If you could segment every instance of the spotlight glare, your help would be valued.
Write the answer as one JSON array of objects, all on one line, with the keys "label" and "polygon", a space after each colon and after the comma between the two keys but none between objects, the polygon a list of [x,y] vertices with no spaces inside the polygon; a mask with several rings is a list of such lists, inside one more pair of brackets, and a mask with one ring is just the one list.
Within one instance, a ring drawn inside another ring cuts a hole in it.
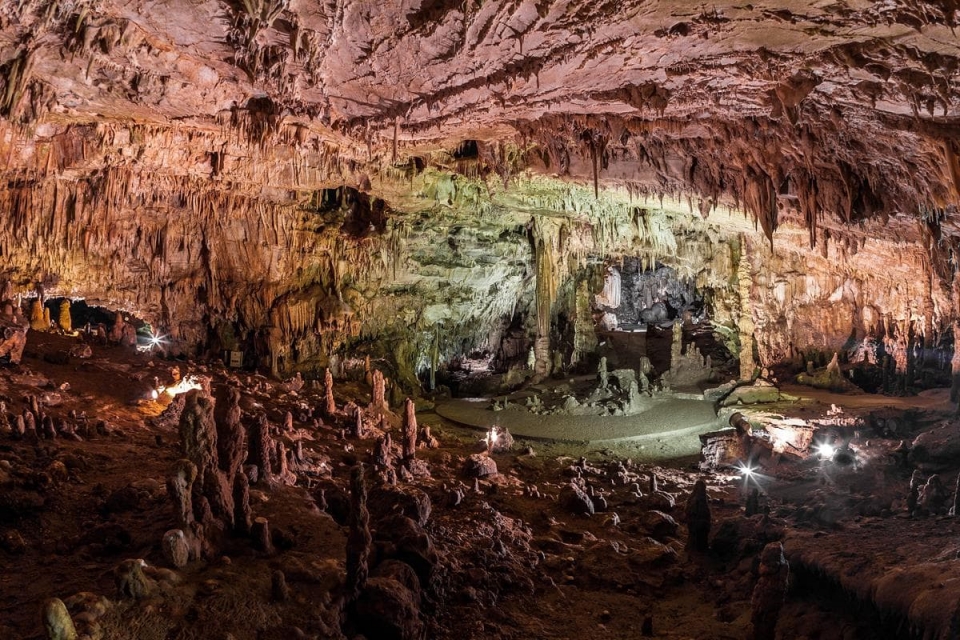
[{"label": "spotlight glare", "polygon": [[741,463],[738,468],[741,474],[741,478],[745,479],[749,479],[753,477],[756,470],[752,467]]},{"label": "spotlight glare", "polygon": [[832,459],[836,452],[836,448],[832,445],[828,443],[822,443],[815,446],[816,451],[818,454],[821,460],[826,459]]}]

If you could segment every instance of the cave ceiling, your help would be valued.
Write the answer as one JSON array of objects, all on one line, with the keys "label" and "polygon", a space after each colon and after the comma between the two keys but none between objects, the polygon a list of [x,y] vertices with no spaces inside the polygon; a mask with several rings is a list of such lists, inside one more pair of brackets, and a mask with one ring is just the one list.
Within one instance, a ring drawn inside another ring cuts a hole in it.
[{"label": "cave ceiling", "polygon": [[[275,0],[147,2],[19,0],[0,8],[0,62],[5,73],[1,114],[20,123],[136,122],[206,132],[232,126],[260,138],[282,127],[306,128],[292,144],[310,135],[336,146],[338,155],[358,162],[391,161],[473,140],[516,144],[523,151],[519,164],[562,176],[625,183],[656,192],[689,191],[709,200],[730,197],[756,214],[767,232],[775,227],[785,200],[812,230],[825,213],[845,222],[900,213],[939,212],[956,206],[958,197],[960,39],[955,30],[959,7],[955,1],[690,3],[684,2],[445,2],[441,0],[394,2]],[[491,152],[488,164],[505,174],[508,162]]]}]

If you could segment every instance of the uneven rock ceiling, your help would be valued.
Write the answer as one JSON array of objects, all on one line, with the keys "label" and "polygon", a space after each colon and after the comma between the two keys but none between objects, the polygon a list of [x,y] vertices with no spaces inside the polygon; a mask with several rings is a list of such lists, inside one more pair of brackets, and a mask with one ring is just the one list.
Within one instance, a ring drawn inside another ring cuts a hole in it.
[{"label": "uneven rock ceiling", "polygon": [[[18,291],[35,285],[132,309],[190,343],[226,321],[241,331],[269,325],[279,329],[301,361],[390,322],[417,327],[508,318],[531,284],[520,264],[533,260],[524,224],[536,216],[533,234],[579,260],[628,253],[659,259],[732,262],[710,250],[683,251],[700,236],[750,234],[757,223],[756,251],[777,251],[778,226],[785,246],[836,260],[878,241],[884,261],[901,254],[921,281],[936,280],[927,302],[942,325],[956,314],[949,301],[960,231],[960,2],[915,0],[721,3],[609,1],[279,0],[16,0],[0,3],[0,154],[5,160],[0,192],[0,264]],[[453,307],[404,318],[377,300],[427,283],[454,282]],[[326,188],[357,188],[356,203],[332,228]],[[631,213],[638,204],[662,211],[674,232],[664,235]],[[859,282],[889,274],[898,265],[866,261]],[[559,236],[546,229],[555,217],[569,221]],[[340,338],[314,340],[333,326]],[[436,252],[410,269],[417,252]],[[590,238],[577,245],[580,227],[590,229]]]}]

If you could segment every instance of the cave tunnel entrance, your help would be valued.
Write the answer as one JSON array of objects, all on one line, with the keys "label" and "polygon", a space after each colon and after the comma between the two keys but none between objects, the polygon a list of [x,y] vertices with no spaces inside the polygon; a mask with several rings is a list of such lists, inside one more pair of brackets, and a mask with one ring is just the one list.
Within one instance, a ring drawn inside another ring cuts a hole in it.
[{"label": "cave tunnel entrance", "polygon": [[[82,332],[88,335],[95,335],[101,326],[106,334],[114,327],[119,312],[125,321],[135,328],[138,348],[151,346],[151,339],[156,336],[153,326],[147,321],[127,311],[120,311],[103,306],[88,303],[85,299],[58,296],[46,298],[43,302],[43,308],[49,316],[51,326],[61,330]],[[34,298],[26,298],[23,302],[24,315],[29,318]],[[65,325],[68,320],[63,316],[64,310],[64,303],[68,303],[69,327]]]},{"label": "cave tunnel entrance", "polygon": [[603,289],[592,297],[591,306],[599,343],[597,354],[607,359],[608,368],[636,368],[645,356],[649,360],[653,373],[658,376],[671,369],[675,325],[681,326],[682,350],[694,347],[717,363],[731,359],[731,354],[715,336],[709,314],[706,292],[698,290],[694,282],[680,277],[676,269],[658,262],[648,265],[641,257],[624,257],[618,264],[608,263],[603,267]]}]

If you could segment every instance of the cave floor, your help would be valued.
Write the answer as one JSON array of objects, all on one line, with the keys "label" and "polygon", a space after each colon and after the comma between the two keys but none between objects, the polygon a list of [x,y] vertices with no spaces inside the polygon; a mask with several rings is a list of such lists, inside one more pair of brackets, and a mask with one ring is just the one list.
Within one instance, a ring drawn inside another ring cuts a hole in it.
[{"label": "cave floor", "polygon": [[550,414],[535,414],[521,407],[512,406],[500,411],[490,410],[490,400],[459,399],[438,404],[436,412],[443,417],[462,424],[485,430],[494,425],[506,426],[514,436],[536,441],[585,442],[604,444],[620,441],[659,443],[664,447],[653,446],[662,456],[673,457],[695,454],[699,451],[698,434],[718,428],[717,416],[711,403],[699,400],[672,398],[664,398],[651,402],[649,407],[633,415],[605,416]]},{"label": "cave floor", "polygon": [[[45,598],[88,592],[111,601],[96,622],[104,639],[268,638],[356,638],[354,621],[341,615],[337,597],[342,588],[346,533],[334,496],[344,494],[351,466],[370,457],[376,431],[361,440],[342,436],[348,417],[317,428],[299,416],[322,403],[321,392],[309,387],[295,391],[259,376],[188,362],[173,363],[111,347],[95,347],[92,360],[55,364],[43,359],[74,344],[72,338],[31,333],[23,364],[0,370],[0,394],[9,412],[21,412],[27,394],[42,394],[52,415],[65,416],[72,409],[109,424],[109,433],[77,441],[67,438],[16,441],[0,433],[0,638],[44,638],[37,611]],[[901,506],[910,474],[878,454],[875,463],[836,473],[828,483],[814,463],[781,463],[771,469],[761,502],[769,516],[744,516],[740,479],[718,474],[706,474],[714,524],[713,551],[705,556],[685,551],[684,502],[699,473],[690,470],[690,458],[656,464],[639,464],[642,443],[548,443],[520,438],[513,452],[493,455],[500,473],[473,481],[463,471],[467,457],[483,450],[479,435],[425,411],[420,422],[431,425],[440,447],[417,452],[431,474],[400,485],[425,491],[434,507],[425,527],[437,556],[420,608],[425,638],[637,638],[649,616],[655,638],[742,638],[748,636],[756,555],[767,540],[783,539],[798,576],[781,615],[779,637],[827,640],[907,637],[889,619],[906,620],[911,614],[894,603],[880,611],[871,592],[853,588],[860,574],[874,584],[909,571],[910,584],[946,584],[941,593],[954,594],[955,520],[942,518],[906,518]],[[273,424],[281,424],[287,410],[295,415],[295,432],[281,437],[302,440],[305,454],[323,472],[302,474],[296,486],[252,487],[253,513],[269,518],[279,550],[271,557],[255,552],[244,538],[225,539],[220,555],[172,572],[159,568],[161,590],[143,601],[118,597],[112,569],[126,558],[141,558],[152,567],[165,566],[159,540],[175,522],[164,479],[180,455],[176,428],[162,421],[163,404],[143,400],[153,376],[165,377],[174,364],[183,372],[210,375],[214,387],[225,384],[240,387],[248,413],[264,410]],[[581,477],[608,505],[593,515],[576,515],[561,493],[572,477]],[[271,572],[283,570],[293,595],[286,603],[270,600]],[[362,384],[338,385],[337,403],[369,401]],[[923,421],[905,426],[897,438],[915,435],[936,422],[932,413]],[[917,614],[913,628],[941,629],[942,620]],[[883,547],[897,550],[871,566],[869,558]],[[647,491],[652,474],[659,478],[659,494]],[[327,510],[319,508],[318,488],[325,488]],[[898,440],[887,436],[879,446],[891,451]],[[940,566],[911,568],[926,557]],[[882,407],[896,407],[903,399],[883,399]],[[386,424],[398,441],[397,419]],[[926,404],[930,397],[903,402]]]}]

